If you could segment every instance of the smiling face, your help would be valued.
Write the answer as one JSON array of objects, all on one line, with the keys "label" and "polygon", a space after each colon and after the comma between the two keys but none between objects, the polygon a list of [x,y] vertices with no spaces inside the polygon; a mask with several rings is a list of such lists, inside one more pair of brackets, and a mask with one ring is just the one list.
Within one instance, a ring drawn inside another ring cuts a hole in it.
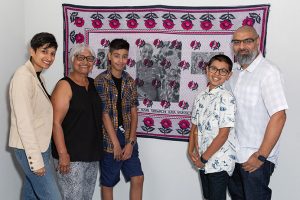
[{"label": "smiling face", "polygon": [[[89,50],[85,48],[85,49],[78,54],[74,56],[73,63],[73,73],[78,73],[87,76],[90,71],[92,70],[95,58],[93,56]],[[91,59],[94,58],[94,60]]]},{"label": "smiling face", "polygon": [[232,73],[233,72],[230,72],[229,66],[226,62],[222,61],[215,60],[208,66],[206,68],[207,73],[207,77],[209,81],[209,89],[211,90],[215,88],[220,85],[222,85],[225,81],[229,79]]},{"label": "smiling face", "polygon": [[46,44],[40,47],[35,50],[31,48],[30,51],[31,61],[33,65],[36,72],[39,72],[43,70],[43,69],[47,69],[51,66],[55,59],[56,49],[53,47],[47,48],[48,46],[48,44]]},{"label": "smiling face", "polygon": [[244,69],[252,63],[259,53],[259,46],[260,42],[259,37],[256,31],[253,27],[249,27],[245,26],[240,28],[234,33],[232,41],[232,48],[238,62]]},{"label": "smiling face", "polygon": [[111,62],[111,66],[112,74],[116,77],[120,77],[122,73],[123,69],[124,70],[127,63],[128,57],[128,50],[124,49],[120,49],[118,50],[113,50],[112,52],[108,53],[108,57]]}]

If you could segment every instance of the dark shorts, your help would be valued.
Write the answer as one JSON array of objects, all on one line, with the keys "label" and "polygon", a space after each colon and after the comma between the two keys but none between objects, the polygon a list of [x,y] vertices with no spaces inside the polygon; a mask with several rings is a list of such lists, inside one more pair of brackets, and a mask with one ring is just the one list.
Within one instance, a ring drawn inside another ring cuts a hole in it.
[{"label": "dark shorts", "polygon": [[[105,152],[103,157],[100,163],[101,174],[100,175],[100,184],[103,186],[110,187],[114,187],[120,180],[120,171],[122,171],[124,177],[126,182],[128,182],[129,181],[131,177],[138,176],[142,176],[143,174],[141,163],[139,158],[138,145],[136,142],[133,148],[132,156],[128,160],[122,161],[118,161],[114,159],[113,153],[109,153]],[[118,130],[118,138],[121,136],[122,132]]]}]

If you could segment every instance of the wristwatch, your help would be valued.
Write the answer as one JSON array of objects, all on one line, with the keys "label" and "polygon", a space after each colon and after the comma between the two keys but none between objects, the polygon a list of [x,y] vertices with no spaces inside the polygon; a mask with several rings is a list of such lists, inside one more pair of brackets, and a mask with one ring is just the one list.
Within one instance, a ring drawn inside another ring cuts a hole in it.
[{"label": "wristwatch", "polygon": [[262,162],[264,162],[268,159],[267,158],[261,155],[260,155],[256,158]]},{"label": "wristwatch", "polygon": [[205,164],[209,161],[207,160],[205,160],[202,156],[201,154],[200,161],[204,164]]},{"label": "wristwatch", "polygon": [[129,140],[129,142],[127,143],[130,143],[133,147],[135,143],[135,140]]}]

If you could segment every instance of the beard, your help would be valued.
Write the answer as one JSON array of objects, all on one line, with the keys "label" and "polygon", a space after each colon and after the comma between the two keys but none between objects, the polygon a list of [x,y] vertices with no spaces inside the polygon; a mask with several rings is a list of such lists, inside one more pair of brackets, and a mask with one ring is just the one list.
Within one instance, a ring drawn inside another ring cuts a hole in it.
[{"label": "beard", "polygon": [[254,51],[250,52],[248,50],[244,50],[242,51],[247,51],[246,53],[242,54],[240,49],[240,51],[239,51],[235,54],[237,62],[242,66],[245,65],[250,65],[255,59],[258,54],[258,51]]}]

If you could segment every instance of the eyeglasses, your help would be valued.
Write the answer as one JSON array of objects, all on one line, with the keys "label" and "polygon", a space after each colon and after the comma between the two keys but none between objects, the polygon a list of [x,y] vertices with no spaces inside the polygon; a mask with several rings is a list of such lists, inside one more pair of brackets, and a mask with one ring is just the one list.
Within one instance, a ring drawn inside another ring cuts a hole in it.
[{"label": "eyeglasses", "polygon": [[90,56],[76,55],[77,60],[80,61],[84,61],[85,59],[89,62],[94,62],[95,61],[95,57],[94,56]]},{"label": "eyeglasses", "polygon": [[251,44],[257,39],[259,38],[257,37],[255,38],[249,38],[242,40],[236,40],[234,39],[230,42],[234,45],[240,45],[242,43],[246,45],[250,45]]},{"label": "eyeglasses", "polygon": [[229,74],[229,71],[228,70],[223,68],[219,69],[217,67],[213,66],[209,66],[208,69],[209,72],[214,73],[220,72],[219,73],[221,76],[225,76]]}]

